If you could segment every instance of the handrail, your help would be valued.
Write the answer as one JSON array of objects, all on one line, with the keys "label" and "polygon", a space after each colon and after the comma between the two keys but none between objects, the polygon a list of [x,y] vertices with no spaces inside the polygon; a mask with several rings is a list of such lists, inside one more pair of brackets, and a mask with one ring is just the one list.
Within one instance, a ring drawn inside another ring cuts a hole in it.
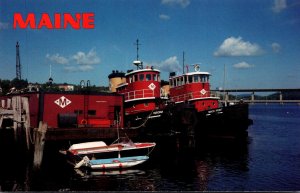
[{"label": "handrail", "polygon": [[128,100],[139,99],[151,97],[155,97],[154,92],[154,90],[148,89],[143,89],[141,90],[136,90],[128,92],[122,93],[123,95],[124,93],[125,99],[126,100]]},{"label": "handrail", "polygon": [[212,95],[210,91],[206,91],[206,93],[201,93],[201,91],[195,91],[197,92],[192,92],[176,96],[172,97],[170,97],[173,102],[177,102],[189,100],[194,99],[201,98],[214,97],[214,95]]}]

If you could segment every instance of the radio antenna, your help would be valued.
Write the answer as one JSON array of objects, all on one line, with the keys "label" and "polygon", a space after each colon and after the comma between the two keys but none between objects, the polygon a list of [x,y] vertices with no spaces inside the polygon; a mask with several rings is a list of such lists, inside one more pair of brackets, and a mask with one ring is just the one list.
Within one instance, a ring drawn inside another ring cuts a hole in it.
[{"label": "radio antenna", "polygon": [[139,40],[137,39],[135,44],[133,45],[136,45],[137,49],[137,58],[135,62],[134,60],[134,65],[138,66],[137,67],[137,69],[143,69],[143,62],[139,61],[139,45],[142,45],[140,44],[139,44]]},{"label": "radio antenna", "polygon": [[183,65],[182,63],[183,67],[182,65],[183,73],[184,75],[184,70],[185,58],[185,54],[183,50]]},{"label": "radio antenna", "polygon": [[137,51],[137,62],[139,59],[139,45],[142,45],[140,44],[139,43],[139,39],[137,39],[135,44],[133,45],[136,45]]}]

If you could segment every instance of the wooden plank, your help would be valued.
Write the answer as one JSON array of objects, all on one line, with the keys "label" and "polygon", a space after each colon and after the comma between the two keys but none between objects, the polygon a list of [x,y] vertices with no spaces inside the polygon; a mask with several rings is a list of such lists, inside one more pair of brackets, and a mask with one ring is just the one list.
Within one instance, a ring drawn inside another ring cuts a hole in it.
[{"label": "wooden plank", "polygon": [[34,153],[34,166],[35,168],[39,168],[42,162],[44,148],[46,132],[47,132],[47,123],[45,123],[41,121],[39,124],[39,128],[35,128],[34,133],[34,140],[35,144]]}]

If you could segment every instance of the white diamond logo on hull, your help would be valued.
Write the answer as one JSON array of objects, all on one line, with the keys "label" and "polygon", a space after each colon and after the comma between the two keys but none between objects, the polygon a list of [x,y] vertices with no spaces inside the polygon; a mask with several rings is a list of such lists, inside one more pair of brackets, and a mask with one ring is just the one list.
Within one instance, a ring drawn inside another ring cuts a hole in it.
[{"label": "white diamond logo on hull", "polygon": [[156,88],[155,84],[151,83],[148,87],[149,89],[154,90]]},{"label": "white diamond logo on hull", "polygon": [[206,90],[204,89],[203,89],[199,92],[203,95],[207,94],[206,93]]},{"label": "white diamond logo on hull", "polygon": [[53,102],[62,108],[64,108],[70,104],[71,104],[71,101],[65,97],[63,96],[58,99]]}]

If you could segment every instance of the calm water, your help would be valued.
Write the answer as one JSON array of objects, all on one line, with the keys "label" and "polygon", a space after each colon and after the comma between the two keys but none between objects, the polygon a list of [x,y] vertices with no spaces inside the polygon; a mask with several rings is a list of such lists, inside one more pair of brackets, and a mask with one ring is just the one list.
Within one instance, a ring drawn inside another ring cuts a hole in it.
[{"label": "calm water", "polygon": [[194,148],[184,144],[177,144],[176,139],[165,142],[162,138],[150,156],[150,160],[135,168],[127,170],[111,172],[90,172],[83,170],[75,170],[66,163],[63,156],[49,150],[45,157],[41,170],[35,172],[25,160],[26,155],[15,151],[14,148],[6,149],[13,145],[1,138],[0,183],[2,191],[22,190],[37,191],[106,191],[133,190],[140,191],[144,190],[153,191],[181,191],[185,190],[196,191],[277,191],[291,191],[300,190],[300,105],[250,105],[250,117],[255,123],[248,128],[248,137],[237,141],[229,139],[222,140],[211,139],[205,142],[197,142]]}]

